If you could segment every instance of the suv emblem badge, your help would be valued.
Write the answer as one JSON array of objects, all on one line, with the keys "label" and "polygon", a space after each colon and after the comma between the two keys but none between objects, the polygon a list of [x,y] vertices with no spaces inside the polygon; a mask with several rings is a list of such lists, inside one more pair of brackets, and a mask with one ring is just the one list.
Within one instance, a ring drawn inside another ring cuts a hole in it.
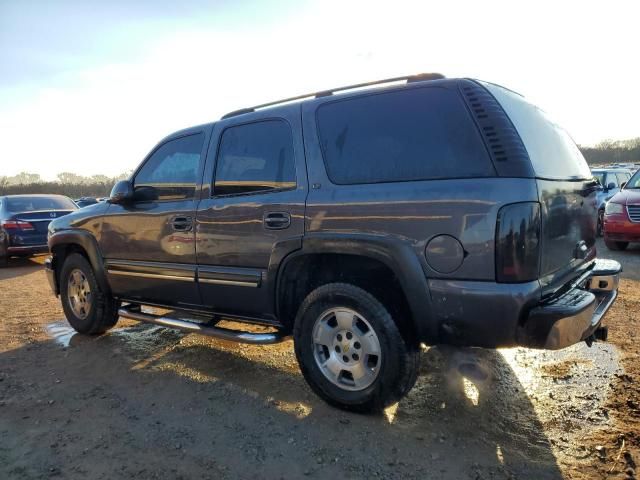
[{"label": "suv emblem badge", "polygon": [[54,218],[56,217],[56,213],[55,212],[51,212],[50,215],[50,217]]}]

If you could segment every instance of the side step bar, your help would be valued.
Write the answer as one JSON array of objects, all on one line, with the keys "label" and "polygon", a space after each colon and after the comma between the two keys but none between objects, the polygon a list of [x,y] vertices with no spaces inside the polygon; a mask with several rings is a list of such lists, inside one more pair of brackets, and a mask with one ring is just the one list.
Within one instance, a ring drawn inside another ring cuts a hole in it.
[{"label": "side step bar", "polygon": [[194,322],[168,317],[141,312],[138,305],[130,305],[132,306],[123,307],[118,310],[119,316],[130,319],[142,322],[149,323],[165,327],[178,329],[184,331],[241,343],[264,345],[279,343],[284,341],[291,337],[282,332],[262,333],[257,333],[241,331],[213,326],[209,326]]}]

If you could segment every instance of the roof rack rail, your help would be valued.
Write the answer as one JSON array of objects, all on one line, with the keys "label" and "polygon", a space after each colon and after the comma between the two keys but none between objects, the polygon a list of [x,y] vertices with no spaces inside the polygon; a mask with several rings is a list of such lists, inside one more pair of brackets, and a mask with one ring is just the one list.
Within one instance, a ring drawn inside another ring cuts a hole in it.
[{"label": "roof rack rail", "polygon": [[306,94],[266,103],[247,108],[236,110],[228,113],[220,118],[224,119],[243,114],[253,112],[259,109],[294,101],[309,98],[318,98],[330,96],[337,92],[349,90],[382,84],[403,81],[409,83],[432,80],[437,80],[447,78],[439,73],[421,73],[412,75],[389,78],[381,80],[362,83]]}]

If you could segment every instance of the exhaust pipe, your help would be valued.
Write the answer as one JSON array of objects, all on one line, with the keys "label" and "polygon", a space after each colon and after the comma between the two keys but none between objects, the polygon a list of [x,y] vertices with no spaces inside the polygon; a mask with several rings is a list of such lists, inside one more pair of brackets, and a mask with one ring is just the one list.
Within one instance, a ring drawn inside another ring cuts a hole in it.
[{"label": "exhaust pipe", "polygon": [[291,337],[281,331],[270,333],[255,333],[205,325],[195,322],[141,312],[139,305],[132,305],[127,307],[123,307],[118,310],[119,316],[138,321],[176,329],[191,333],[195,333],[230,341],[249,344],[266,345],[283,342]]}]

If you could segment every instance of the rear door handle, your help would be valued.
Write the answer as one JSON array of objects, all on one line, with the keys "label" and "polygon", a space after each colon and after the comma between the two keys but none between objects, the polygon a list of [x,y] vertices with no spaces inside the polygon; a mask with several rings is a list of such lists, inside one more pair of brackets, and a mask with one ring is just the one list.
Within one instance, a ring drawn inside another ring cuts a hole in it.
[{"label": "rear door handle", "polygon": [[189,232],[192,228],[192,218],[188,216],[177,216],[172,219],[171,224],[174,231],[183,232]]},{"label": "rear door handle", "polygon": [[285,229],[289,227],[291,223],[291,217],[289,213],[285,212],[269,212],[264,215],[263,220],[263,224],[266,229],[275,229],[273,230]]}]

